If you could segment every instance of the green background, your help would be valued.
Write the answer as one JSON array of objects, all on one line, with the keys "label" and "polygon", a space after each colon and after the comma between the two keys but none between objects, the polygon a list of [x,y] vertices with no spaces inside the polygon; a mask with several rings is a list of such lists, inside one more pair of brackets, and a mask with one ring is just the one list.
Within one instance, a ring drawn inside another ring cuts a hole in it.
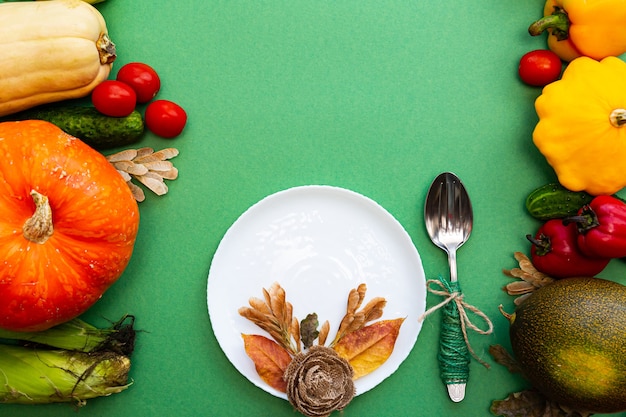
[{"label": "green background", "polygon": [[[289,404],[252,385],[229,363],[213,335],[206,305],[207,275],[214,252],[228,227],[251,205],[269,194],[297,185],[324,184],[347,188],[372,198],[394,215],[409,233],[421,255],[428,279],[447,272],[446,255],[428,240],[422,217],[424,197],[431,181],[440,171],[451,170],[460,176],[471,194],[475,218],[473,235],[459,253],[459,274],[468,302],[482,309],[492,320],[496,329],[491,336],[470,335],[473,349],[493,366],[487,370],[474,360],[465,401],[452,404],[438,376],[436,356],[440,314],[429,316],[410,356],[395,373],[373,390],[355,398],[342,416],[488,416],[491,401],[527,387],[527,382],[493,362],[486,349],[496,342],[508,346],[508,324],[498,311],[498,304],[512,312],[513,300],[500,289],[510,280],[501,271],[516,266],[512,252],[530,250],[525,237],[540,225],[525,212],[523,201],[531,190],[555,179],[553,172],[530,141],[536,119],[533,102],[541,90],[523,85],[517,78],[517,61],[526,51],[545,47],[545,37],[531,38],[526,27],[542,14],[542,0],[425,1],[375,0],[336,1],[154,0],[109,0],[97,6],[107,21],[111,37],[118,47],[118,57],[112,77],[123,63],[138,61],[148,63],[160,73],[163,88],[157,97],[176,101],[188,111],[189,121],[183,135],[171,141],[146,134],[140,146],[179,148],[181,154],[173,160],[181,174],[164,197],[151,196],[139,205],[142,217],[136,250],[125,274],[83,318],[101,327],[127,313],[136,315],[139,332],[131,373],[134,384],[121,394],[89,401],[79,414],[92,417],[159,416],[297,416]],[[66,404],[39,406],[1,405],[1,416],[76,416],[75,408]],[[625,266],[615,260],[602,275],[622,281]],[[429,307],[440,300],[429,294]]]}]

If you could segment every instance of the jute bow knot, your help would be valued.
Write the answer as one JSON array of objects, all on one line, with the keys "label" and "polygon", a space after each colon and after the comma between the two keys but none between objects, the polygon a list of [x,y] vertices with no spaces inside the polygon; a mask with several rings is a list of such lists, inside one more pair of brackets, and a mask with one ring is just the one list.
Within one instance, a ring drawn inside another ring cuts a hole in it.
[{"label": "jute bow knot", "polygon": [[[441,277],[437,279],[431,279],[426,282],[427,288],[430,293],[440,296],[445,297],[443,301],[427,310],[420,316],[419,321],[423,321],[426,317],[451,302],[455,303],[458,310],[463,338],[468,350],[474,358],[487,368],[489,365],[478,357],[472,348],[469,341],[467,330],[468,328],[480,334],[485,335],[491,334],[493,330],[493,324],[486,314],[476,307],[471,305],[464,301],[464,294],[461,292],[457,282],[452,283]],[[474,324],[469,317],[467,311],[469,311],[483,320],[487,325],[487,329],[483,330]],[[433,288],[432,284],[436,284],[440,289]]]}]

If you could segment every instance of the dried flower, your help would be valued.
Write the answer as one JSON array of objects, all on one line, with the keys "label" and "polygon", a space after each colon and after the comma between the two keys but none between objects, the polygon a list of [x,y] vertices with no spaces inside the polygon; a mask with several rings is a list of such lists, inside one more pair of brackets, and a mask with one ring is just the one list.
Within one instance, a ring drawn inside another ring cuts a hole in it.
[{"label": "dried flower", "polygon": [[346,407],[355,395],[355,388],[353,378],[354,372],[347,360],[342,358],[331,348],[320,346],[312,346],[307,352],[296,355],[285,371],[284,378],[287,383],[287,395],[290,402],[299,412],[309,417],[326,417],[336,410],[341,410]]},{"label": "dried flower", "polygon": [[177,179],[178,171],[169,160],[175,157],[179,154],[178,150],[174,148],[168,148],[155,152],[150,148],[141,148],[139,149],[129,149],[107,156],[107,160],[111,163],[124,178],[131,190],[133,195],[137,201],[143,201],[145,197],[143,190],[132,182],[133,177],[157,195],[164,195],[169,191],[164,179],[171,180]]}]

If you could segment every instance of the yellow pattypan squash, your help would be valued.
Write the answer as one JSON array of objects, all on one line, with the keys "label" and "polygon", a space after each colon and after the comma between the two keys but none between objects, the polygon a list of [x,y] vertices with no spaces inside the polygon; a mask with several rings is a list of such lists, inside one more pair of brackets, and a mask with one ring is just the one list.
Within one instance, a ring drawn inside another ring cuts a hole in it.
[{"label": "yellow pattypan squash", "polygon": [[561,79],[546,86],[535,102],[535,107],[539,120],[533,132],[533,141],[555,171],[561,184],[570,190],[577,191],[583,190],[594,195],[613,194],[626,186],[626,63],[619,58],[610,56],[599,61],[586,57],[575,58],[567,67]]}]

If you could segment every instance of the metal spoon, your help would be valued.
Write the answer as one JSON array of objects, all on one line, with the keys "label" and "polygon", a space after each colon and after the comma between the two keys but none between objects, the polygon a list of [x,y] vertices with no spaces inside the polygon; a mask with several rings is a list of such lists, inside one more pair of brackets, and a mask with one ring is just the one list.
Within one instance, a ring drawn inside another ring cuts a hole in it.
[{"label": "metal spoon", "polygon": [[[456,252],[469,238],[473,223],[473,212],[469,196],[463,184],[455,174],[448,172],[444,172],[435,178],[427,194],[424,212],[426,228],[433,243],[447,253],[450,272],[450,286],[456,291],[461,292],[457,280]],[[470,358],[467,346],[463,343],[450,343],[458,340],[460,329],[460,321],[458,309],[454,302],[449,302],[443,308],[442,328],[440,339],[439,359],[442,379],[447,386],[449,395],[452,401],[458,402],[464,399]]]}]

